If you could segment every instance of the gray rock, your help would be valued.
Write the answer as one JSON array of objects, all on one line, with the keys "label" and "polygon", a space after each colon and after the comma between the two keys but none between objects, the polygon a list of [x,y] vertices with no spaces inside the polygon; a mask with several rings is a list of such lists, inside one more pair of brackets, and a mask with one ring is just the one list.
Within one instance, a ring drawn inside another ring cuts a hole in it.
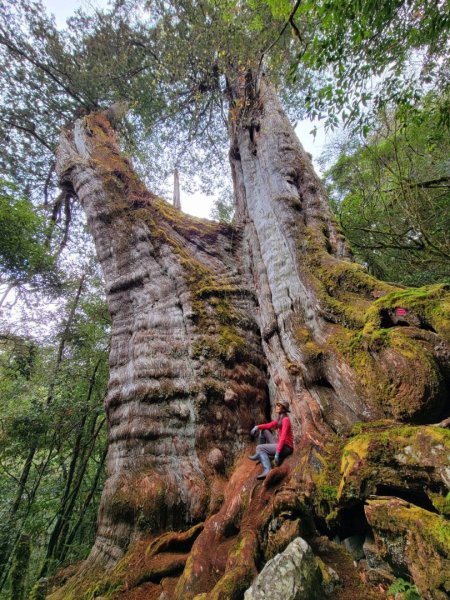
[{"label": "gray rock", "polygon": [[380,555],[380,551],[377,547],[374,540],[366,537],[363,547],[365,557],[367,561],[368,567],[372,569],[377,569],[379,568],[384,569],[389,568],[386,562]]},{"label": "gray rock", "polygon": [[208,453],[207,460],[208,464],[212,467],[217,471],[221,471],[224,466],[224,457],[222,451],[218,448],[214,448]]},{"label": "gray rock", "polygon": [[352,555],[353,559],[357,561],[365,557],[365,552],[364,554],[363,546],[365,539],[363,535],[353,535],[343,540],[342,543],[345,547],[350,553]]},{"label": "gray rock", "polygon": [[282,553],[277,555],[266,564],[249,589],[245,592],[244,600],[321,600],[324,596],[324,591],[322,587],[322,572],[310,547],[304,539],[298,537],[288,545]]},{"label": "gray rock", "polygon": [[338,588],[342,586],[342,582],[339,577],[336,571],[330,567],[324,564],[325,569],[327,574],[324,575],[324,579],[322,583],[322,587],[325,596],[332,596],[336,590]]}]

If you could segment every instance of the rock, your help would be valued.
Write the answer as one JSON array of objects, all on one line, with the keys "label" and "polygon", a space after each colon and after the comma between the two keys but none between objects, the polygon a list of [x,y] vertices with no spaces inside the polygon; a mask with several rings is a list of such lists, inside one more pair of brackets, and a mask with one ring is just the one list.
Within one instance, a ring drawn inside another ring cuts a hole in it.
[{"label": "rock", "polygon": [[299,536],[300,530],[300,519],[284,519],[280,516],[273,519],[269,525],[268,531],[267,548],[266,546],[265,559],[267,560],[272,558],[283,550],[292,541]]},{"label": "rock", "polygon": [[355,499],[363,500],[372,495],[396,495],[392,490],[404,490],[408,493],[422,495],[427,494],[431,503],[438,491],[444,498],[449,490],[450,481],[447,473],[450,453],[450,437],[446,429],[430,426],[393,426],[384,421],[377,424],[367,424],[361,427],[361,432],[352,437],[344,449],[342,456],[341,471],[341,479],[338,489],[337,498],[341,505],[354,504]]},{"label": "rock", "polygon": [[373,538],[366,538],[363,545],[363,549],[365,557],[367,561],[368,568],[373,569],[389,569],[387,563],[382,559],[380,555],[380,551],[377,547]]},{"label": "rock", "polygon": [[365,540],[364,536],[360,535],[353,535],[343,540],[342,543],[356,561],[360,560],[365,556],[363,548],[364,540]]},{"label": "rock", "polygon": [[207,460],[208,464],[212,467],[217,471],[223,470],[224,464],[224,457],[222,451],[218,448],[214,448],[208,453]]},{"label": "rock", "polygon": [[342,582],[337,573],[334,569],[326,565],[321,559],[317,558],[318,563],[321,570],[323,579],[322,584],[322,588],[325,596],[332,596],[336,589],[342,585]]},{"label": "rock", "polygon": [[375,587],[381,586],[388,587],[394,582],[396,578],[392,572],[389,568],[375,568],[371,569],[368,569],[365,574],[365,578],[366,582]]},{"label": "rock", "polygon": [[310,547],[303,538],[298,537],[288,545],[284,552],[277,555],[266,564],[249,589],[245,592],[244,600],[319,600],[324,598],[324,591],[322,586],[323,578],[321,569]]},{"label": "rock", "polygon": [[450,594],[450,523],[443,517],[397,498],[380,497],[369,501],[365,508],[366,517],[374,532],[376,544],[380,549],[380,556],[387,559],[400,573],[408,571],[422,596],[428,600],[444,600]]}]

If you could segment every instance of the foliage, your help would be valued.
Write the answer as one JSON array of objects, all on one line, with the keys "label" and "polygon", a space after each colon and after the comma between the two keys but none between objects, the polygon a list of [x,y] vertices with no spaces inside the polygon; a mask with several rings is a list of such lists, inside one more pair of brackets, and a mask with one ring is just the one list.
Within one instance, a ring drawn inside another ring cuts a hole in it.
[{"label": "foliage", "polygon": [[232,194],[230,190],[225,190],[216,200],[211,214],[211,218],[217,221],[222,222],[230,223],[233,219],[234,213],[234,200]]},{"label": "foliage", "polygon": [[[405,106],[414,105],[428,90],[449,94],[449,46],[450,14],[448,0],[384,0],[377,2],[370,0],[306,0],[296,4],[295,21],[302,30],[301,49],[291,68],[291,77],[298,77],[305,69],[309,70],[306,107],[310,116],[324,118],[329,125],[336,126],[340,115],[345,122],[359,125],[367,133],[368,122],[384,105]],[[449,124],[448,95],[442,107],[439,118]]]},{"label": "foliage", "polygon": [[387,592],[389,594],[395,595],[393,594],[401,593],[403,598],[406,600],[422,600],[422,598],[418,592],[417,587],[409,582],[401,578],[398,578],[391,584]]},{"label": "foliage", "polygon": [[8,177],[22,187],[31,186],[35,197],[51,198],[55,185],[53,155],[59,130],[90,110],[107,107],[117,100],[128,101],[131,113],[121,129],[122,139],[153,191],[164,191],[164,181],[177,165],[185,180],[194,187],[200,174],[202,186],[216,186],[220,182],[227,151],[227,94],[237,75],[249,67],[268,70],[276,84],[280,83],[292,57],[290,37],[282,36],[271,52],[267,51],[282,26],[288,3],[275,10],[275,18],[267,4],[251,0],[237,5],[235,1],[191,3],[174,1],[165,3],[121,0],[109,11],[88,15],[80,11],[70,19],[66,30],[58,31],[53,21],[47,17],[41,3],[33,0],[5,0],[0,16],[0,82],[3,92],[0,101],[0,119],[2,123],[0,167]]},{"label": "foliage", "polygon": [[38,341],[3,333],[0,351],[0,392],[2,396],[2,412],[0,418],[0,589],[0,598],[8,598],[14,581],[14,567],[10,579],[5,576],[22,556],[20,540],[25,539],[30,546],[31,558],[29,565],[21,567],[21,581],[31,587],[40,576],[53,573],[57,566],[84,558],[89,550],[94,536],[97,508],[104,472],[106,442],[103,409],[103,401],[108,375],[107,357],[109,330],[109,319],[104,301],[93,278],[90,283],[77,288],[75,296],[67,305],[62,324],[49,341]]},{"label": "foliage", "polygon": [[47,226],[44,217],[36,212],[31,202],[25,198],[18,197],[15,187],[0,179],[0,258],[1,264],[0,273],[9,280],[17,282],[24,281],[30,282],[39,277],[51,276],[54,262],[47,243]]},{"label": "foliage", "polygon": [[448,280],[450,269],[450,164],[448,158],[450,150],[449,140],[446,130],[441,126],[439,116],[440,99],[430,94],[410,117],[408,123],[402,124],[398,118],[398,113],[380,112],[377,125],[364,143],[358,136],[351,136],[338,145],[339,156],[326,175],[333,204],[345,233],[353,248],[358,259],[367,265],[372,274],[378,277],[407,284],[418,285]]}]

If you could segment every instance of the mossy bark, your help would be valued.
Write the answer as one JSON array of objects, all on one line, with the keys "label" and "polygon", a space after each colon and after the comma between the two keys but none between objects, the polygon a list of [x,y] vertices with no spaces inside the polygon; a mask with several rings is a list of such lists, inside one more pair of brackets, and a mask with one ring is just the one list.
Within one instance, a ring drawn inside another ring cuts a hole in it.
[{"label": "mossy bark", "polygon": [[[323,187],[270,85],[248,73],[243,84],[242,78],[235,83],[230,120],[232,145],[230,153],[239,219],[243,222],[250,266],[255,278],[263,343],[273,392],[289,398],[302,428],[302,439],[307,442],[329,430],[340,431],[353,422],[387,416],[406,421],[432,422],[448,411],[447,398],[449,379],[449,337],[450,297],[448,286],[436,286],[415,291],[403,291],[369,276],[360,265],[351,262],[349,251],[330,213]],[[400,307],[406,310],[406,316],[397,319],[395,310]]]},{"label": "mossy bark", "polygon": [[204,519],[215,500],[211,495],[214,480],[223,476],[217,470],[217,460],[210,461],[211,452],[221,457],[221,469],[227,469],[247,441],[248,432],[254,422],[263,420],[267,400],[264,361],[255,314],[256,302],[253,287],[241,284],[248,279],[239,260],[242,249],[239,233],[231,227],[187,217],[146,190],[118,149],[114,133],[104,114],[97,113],[77,122],[73,131],[62,136],[58,158],[58,169],[64,185],[71,186],[83,205],[103,271],[112,323],[109,388],[106,403],[109,427],[108,477],[101,502],[96,543],[88,562],[111,566],[120,558],[130,541],[142,532],[155,533],[168,529],[185,528]]},{"label": "mossy bark", "polygon": [[[297,528],[283,522],[298,521],[298,528],[311,530],[314,489],[322,486],[322,506],[331,508],[338,495],[338,481],[326,481],[326,443],[346,434],[354,423],[387,417],[402,421],[428,423],[447,416],[450,366],[450,292],[443,286],[406,291],[376,280],[351,261],[350,252],[329,211],[323,187],[269,84],[249,73],[230,85],[230,157],[235,189],[237,220],[235,227],[190,218],[147,191],[119,150],[112,128],[103,112],[87,116],[62,136],[56,167],[64,185],[71,187],[85,209],[105,279],[108,303],[112,318],[111,371],[106,407],[109,425],[108,479],[102,496],[95,547],[76,580],[50,597],[57,600],[91,587],[96,569],[112,568],[134,542],[205,521],[204,527],[188,553],[185,569],[171,593],[173,598],[240,597],[242,585]],[[241,456],[251,426],[268,418],[267,407],[281,397],[290,401],[298,451],[262,485],[255,486],[255,466]],[[269,537],[269,524],[280,514],[278,538]],[[109,581],[111,593],[121,594],[118,578]],[[132,545],[122,563],[131,564],[137,546]],[[146,564],[147,576],[159,567]]]}]

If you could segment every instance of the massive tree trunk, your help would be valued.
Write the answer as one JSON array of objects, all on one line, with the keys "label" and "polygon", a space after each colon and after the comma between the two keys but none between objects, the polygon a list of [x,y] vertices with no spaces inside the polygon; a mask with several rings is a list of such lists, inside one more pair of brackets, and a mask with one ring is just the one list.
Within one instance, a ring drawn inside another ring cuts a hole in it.
[{"label": "massive tree trunk", "polygon": [[[236,201],[236,225],[227,226],[187,217],[144,189],[127,160],[122,158],[105,113],[93,114],[77,122],[72,132],[63,134],[56,165],[62,182],[74,191],[85,209],[105,278],[108,303],[112,318],[111,371],[106,407],[109,425],[108,477],[100,506],[97,540],[81,576],[51,598],[68,598],[92,582],[85,572],[112,567],[128,551],[117,568],[104,580],[102,589],[139,586],[143,580],[179,600],[206,593],[208,598],[238,598],[256,573],[262,558],[270,556],[266,532],[270,519],[288,509],[295,514],[301,496],[311,491],[318,460],[329,438],[347,432],[355,422],[386,418],[426,424],[447,415],[449,380],[449,323],[442,308],[449,293],[440,285],[415,295],[374,279],[351,261],[349,250],[329,212],[323,187],[269,84],[248,75],[237,81],[232,92],[230,115],[230,153]],[[251,425],[268,417],[270,406],[281,396],[291,401],[298,452],[263,486],[255,487],[255,467],[243,455]],[[278,486],[276,499],[271,486]]]},{"label": "massive tree trunk", "polygon": [[117,148],[111,128],[104,114],[94,114],[76,123],[73,133],[64,135],[59,151],[58,168],[64,184],[73,188],[85,210],[105,279],[108,305],[112,319],[109,387],[106,404],[109,426],[108,476],[100,510],[97,540],[92,555],[102,563],[111,564],[119,558],[130,541],[141,531],[153,532],[186,527],[204,518],[223,491],[210,480],[220,479],[246,441],[252,424],[263,419],[267,400],[265,366],[256,318],[257,306],[253,287],[242,283],[250,280],[238,258],[241,253],[241,233],[233,228],[182,216],[178,211],[147,192]]}]

